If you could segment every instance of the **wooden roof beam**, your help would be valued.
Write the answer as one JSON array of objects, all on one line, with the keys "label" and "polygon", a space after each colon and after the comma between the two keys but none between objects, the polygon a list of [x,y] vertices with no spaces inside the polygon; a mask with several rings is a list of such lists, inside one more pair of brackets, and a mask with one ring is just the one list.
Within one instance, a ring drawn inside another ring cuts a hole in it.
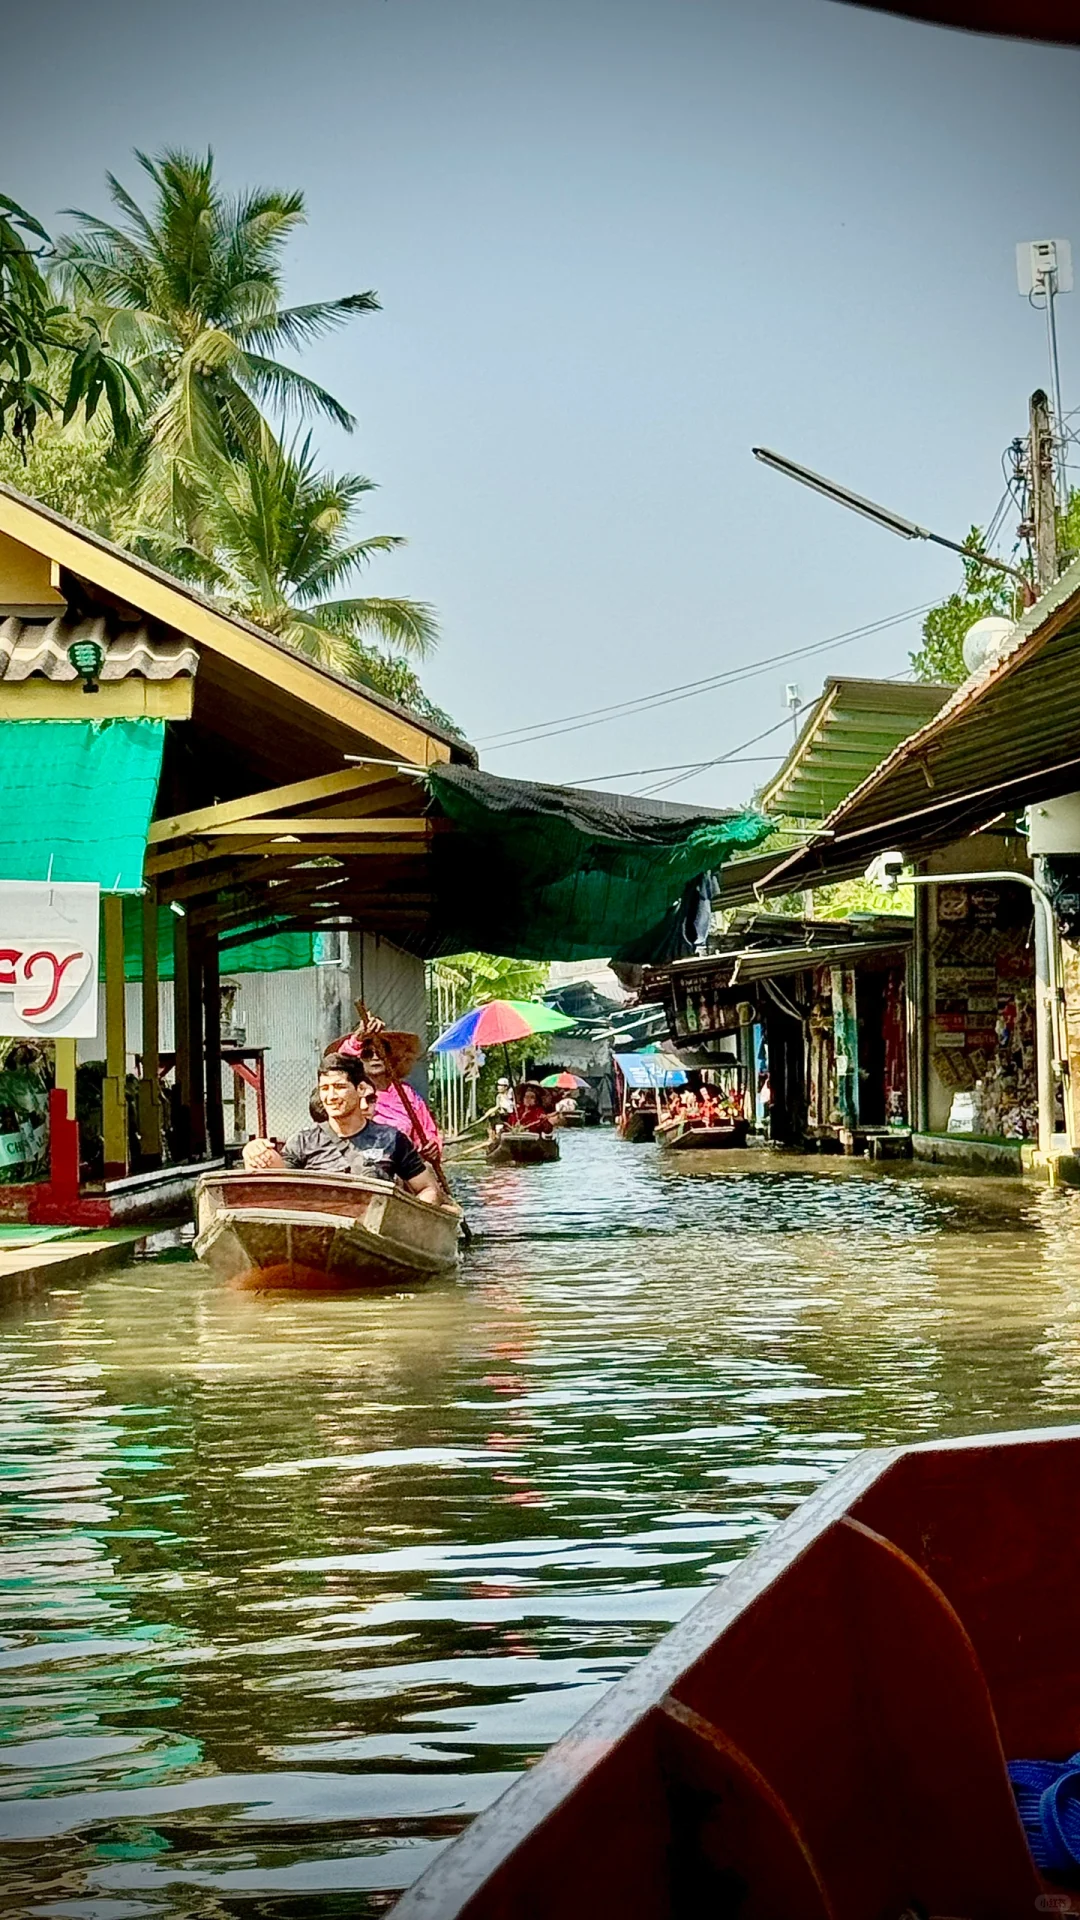
[{"label": "wooden roof beam", "polygon": [[387,771],[367,766],[339,770],[307,780],[155,820],[150,827],[148,842],[155,845],[279,812],[286,808],[302,807],[361,793],[367,788],[386,785],[389,778],[401,779],[395,768]]},{"label": "wooden roof beam", "polygon": [[239,616],[235,616],[160,570],[4,487],[0,489],[0,531],[26,547],[174,629],[242,671],[272,683],[278,691],[323,714],[358,737],[375,743],[390,756],[422,766],[451,760],[451,745],[402,712],[309,660]]}]

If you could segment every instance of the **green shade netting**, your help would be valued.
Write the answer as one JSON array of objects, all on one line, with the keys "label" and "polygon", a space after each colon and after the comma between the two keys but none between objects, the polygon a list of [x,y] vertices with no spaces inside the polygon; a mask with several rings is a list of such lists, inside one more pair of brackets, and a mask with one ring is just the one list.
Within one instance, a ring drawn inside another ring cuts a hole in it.
[{"label": "green shade netting", "polygon": [[431,854],[436,902],[430,951],[443,954],[478,949],[524,959],[577,960],[618,953],[632,943],[650,949],[641,958],[662,958],[679,916],[689,911],[688,897],[736,851],[755,847],[773,830],[770,822],[752,811],[716,812],[633,797],[503,779],[460,764],[428,769],[427,781],[436,806],[457,830],[435,835]]},{"label": "green shade netting", "polygon": [[142,887],[144,854],[161,768],[166,723],[155,719],[84,721],[0,721],[0,879],[96,883],[106,891],[134,891]]},{"label": "green shade netting", "polygon": [[[306,932],[277,933],[269,929],[241,944],[221,948],[220,971],[223,978],[239,973],[285,971],[311,966],[314,962],[314,946],[317,936]],[[123,907],[125,955],[125,978],[138,982],[142,976],[142,901],[137,899],[125,899]],[[157,913],[159,979],[171,980],[174,976],[174,941],[177,917],[167,906]]]}]

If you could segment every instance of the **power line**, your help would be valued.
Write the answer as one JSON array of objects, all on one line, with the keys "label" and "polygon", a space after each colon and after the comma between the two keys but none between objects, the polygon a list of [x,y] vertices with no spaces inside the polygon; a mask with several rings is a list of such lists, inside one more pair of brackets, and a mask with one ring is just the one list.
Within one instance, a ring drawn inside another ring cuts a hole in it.
[{"label": "power line", "polygon": [[656,709],[717,688],[758,676],[779,664],[827,651],[894,627],[931,610],[935,602],[921,605],[825,639],[695,681],[680,684],[622,702],[507,731],[503,734],[483,737],[475,743],[493,751],[524,745],[607,722],[611,719]]},{"label": "power line", "polygon": [[[575,787],[587,786],[597,781],[638,778],[657,773],[679,772],[685,770],[695,770],[698,763],[674,763],[670,765],[600,774],[577,778],[563,783],[568,786]],[[775,759],[775,754],[759,756],[747,756],[730,763],[739,764],[771,764]]]},{"label": "power line", "polygon": [[796,717],[809,709],[816,702],[806,702],[787,713],[782,719],[753,737],[741,743],[727,753],[719,755],[678,774],[674,778],[659,782],[650,787],[638,790],[641,796],[653,795],[680,784],[713,767],[730,762],[746,748],[756,744],[790,724],[793,712]]}]

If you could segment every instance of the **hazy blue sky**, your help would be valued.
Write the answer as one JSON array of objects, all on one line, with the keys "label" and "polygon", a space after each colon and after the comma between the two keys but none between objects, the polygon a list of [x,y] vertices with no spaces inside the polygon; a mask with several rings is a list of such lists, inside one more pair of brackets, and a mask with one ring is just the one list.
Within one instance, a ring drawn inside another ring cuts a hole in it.
[{"label": "hazy blue sky", "polygon": [[[385,304],[304,361],[359,415],[354,439],[318,430],[327,459],[378,479],[368,529],[407,533],[410,547],[368,575],[371,591],[406,592],[437,604],[444,639],[424,678],[498,770],[572,780],[718,755],[780,719],[786,679],[814,693],[826,672],[895,674],[904,668],[916,623],[639,717],[496,753],[485,737],[735,667],[932,601],[957,579],[947,554],[896,540],[756,466],[750,444],[769,443],[956,538],[999,502],[1001,450],[1026,424],[1027,393],[1046,379],[1042,320],[1016,295],[1014,242],[1063,234],[1080,250],[1080,53],[953,34],[814,0],[310,0],[190,0],[182,7],[104,0],[92,8],[39,0],[6,23],[3,186],[51,222],[65,205],[104,208],[107,167],[142,193],[130,148],[212,144],[227,182],[302,185],[311,220],[291,259],[290,295],[298,300],[374,286]],[[743,799],[770,769],[758,764],[715,769],[670,794],[720,805]],[[1080,402],[1080,291],[1060,303],[1065,406]]]}]

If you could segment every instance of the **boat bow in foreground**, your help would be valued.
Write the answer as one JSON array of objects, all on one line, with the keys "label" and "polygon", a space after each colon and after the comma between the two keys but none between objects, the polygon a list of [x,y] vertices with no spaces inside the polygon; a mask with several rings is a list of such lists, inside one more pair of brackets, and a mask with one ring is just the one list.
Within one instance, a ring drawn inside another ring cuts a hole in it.
[{"label": "boat bow in foreground", "polygon": [[741,1563],[583,1720],[437,1859],[394,1909],[395,1920],[819,1920],[900,1920],[929,1915],[1001,1920],[1080,1910],[1080,1896],[1041,1876],[1029,1852],[1006,1770],[1006,1757],[1066,1757],[1080,1748],[1080,1428],[867,1452],[853,1461]]}]

